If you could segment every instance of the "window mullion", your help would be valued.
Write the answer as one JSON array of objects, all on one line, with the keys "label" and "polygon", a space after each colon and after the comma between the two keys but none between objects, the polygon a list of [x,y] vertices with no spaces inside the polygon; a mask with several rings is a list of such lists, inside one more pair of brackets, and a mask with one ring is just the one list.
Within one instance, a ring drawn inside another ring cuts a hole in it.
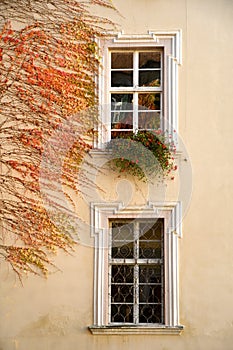
[{"label": "window mullion", "polygon": [[138,324],[139,320],[139,267],[137,261],[138,261],[139,253],[139,224],[136,220],[134,223],[134,254],[135,258],[134,275],[134,323],[137,324]]},{"label": "window mullion", "polygon": [[138,129],[138,93],[136,92],[134,92],[133,97],[133,130],[135,133]]},{"label": "window mullion", "polygon": [[138,70],[139,64],[139,52],[137,51],[134,52],[133,61],[133,87],[134,91],[133,95],[133,130],[135,133],[138,129],[138,94],[137,90],[139,85],[139,68]]},{"label": "window mullion", "polygon": [[135,51],[133,57],[133,83],[134,89],[138,88],[139,84],[139,68],[138,70],[139,64],[139,52],[137,51]]},{"label": "window mullion", "polygon": [[108,322],[111,323],[111,292],[112,268],[112,253],[111,255],[112,247],[112,228],[109,228],[109,233],[108,250],[108,259],[109,263],[108,270]]}]

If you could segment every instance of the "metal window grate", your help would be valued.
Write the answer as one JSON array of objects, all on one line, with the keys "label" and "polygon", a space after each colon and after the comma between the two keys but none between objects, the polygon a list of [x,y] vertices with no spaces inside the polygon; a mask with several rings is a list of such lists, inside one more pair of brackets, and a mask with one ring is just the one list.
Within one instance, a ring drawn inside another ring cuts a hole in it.
[{"label": "metal window grate", "polygon": [[151,323],[164,324],[164,259],[163,255],[164,245],[164,224],[163,219],[151,220],[138,219],[136,220],[110,220],[110,227],[109,268],[109,305],[110,323],[151,324]]}]

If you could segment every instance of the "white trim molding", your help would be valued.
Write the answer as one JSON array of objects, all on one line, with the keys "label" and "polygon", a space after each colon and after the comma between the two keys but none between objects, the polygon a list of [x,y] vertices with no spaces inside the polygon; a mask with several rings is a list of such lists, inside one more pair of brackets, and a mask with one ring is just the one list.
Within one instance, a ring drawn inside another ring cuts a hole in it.
[{"label": "white trim molding", "polygon": [[182,30],[168,31],[157,31],[149,30],[147,34],[137,35],[139,34],[130,35],[123,32],[116,33],[111,36],[114,43],[120,44],[120,48],[124,44],[126,44],[128,48],[137,46],[136,47],[156,45],[157,47],[165,46],[169,41],[171,46],[170,55],[172,57],[176,60],[178,64],[182,64],[182,45],[181,47],[182,39]]},{"label": "white trim molding", "polygon": [[149,327],[127,326],[101,326],[103,327],[95,326],[94,325],[89,327],[89,329],[93,335],[104,335],[102,334],[110,335],[136,335],[143,334],[152,335],[150,334],[157,335],[180,335],[184,328],[183,326],[178,326],[174,327],[168,326],[158,326],[154,327],[150,326]]},{"label": "white trim molding", "polygon": [[[182,234],[181,220],[182,216],[181,202],[167,202],[163,203],[157,202],[149,202],[146,207],[130,207],[124,208],[123,203],[115,202],[113,203],[92,203],[91,208],[91,220],[92,234],[95,243],[94,274],[94,316],[93,325],[89,327],[90,331],[94,334],[137,334],[180,334],[184,327],[179,324],[179,302],[178,245],[178,241]],[[164,258],[165,280],[165,324],[157,325],[119,325],[118,326],[109,324],[108,311],[108,252],[109,220],[128,218],[132,219],[143,218],[154,219],[159,218],[163,218],[165,223],[164,242]]]}]

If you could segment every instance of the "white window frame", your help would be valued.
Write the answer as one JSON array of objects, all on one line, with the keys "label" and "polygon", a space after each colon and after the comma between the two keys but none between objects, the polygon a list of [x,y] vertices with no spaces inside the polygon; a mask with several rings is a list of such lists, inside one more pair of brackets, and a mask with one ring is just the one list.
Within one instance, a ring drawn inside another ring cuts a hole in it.
[{"label": "white window frame", "polygon": [[[181,202],[172,202],[160,203],[149,203],[144,209],[135,207],[124,209],[121,203],[91,203],[91,220],[92,234],[95,244],[94,273],[94,316],[93,325],[89,327],[90,331],[94,334],[154,334],[180,334],[183,329],[179,322],[179,308],[178,247],[178,239],[182,236],[181,211]],[[135,219],[139,218],[146,219],[150,219],[163,218],[165,227],[164,234],[164,245],[165,299],[164,305],[165,309],[165,323],[160,325],[156,324],[140,325],[115,325],[109,323],[109,316],[108,279],[108,270],[109,266],[108,259],[109,220],[118,219],[128,219],[126,218]]]},{"label": "white window frame", "polygon": [[[160,109],[155,111],[162,115],[163,115],[163,102],[162,104],[163,96],[163,74],[164,70],[163,59],[163,51],[155,47],[151,47],[147,48],[121,49],[109,49],[109,54],[110,66],[111,64],[111,54],[118,53],[132,53],[133,57],[133,64],[132,68],[133,78],[133,85],[129,87],[118,87],[110,86],[111,73],[114,72],[114,69],[110,69],[108,92],[107,102],[109,106],[111,103],[111,94],[131,94],[133,99],[132,106],[132,112],[133,116],[132,129],[134,133],[139,129],[139,122],[138,118],[140,113],[138,101],[139,95],[148,94],[160,94]],[[139,54],[142,52],[156,52],[160,53],[161,57],[160,66],[160,86],[139,86],[139,78],[140,74],[139,61]],[[107,138],[110,139],[111,137],[111,127],[107,127]],[[128,131],[127,129],[124,131]]]},{"label": "white window frame", "polygon": [[148,31],[148,34],[142,35],[127,35],[122,32],[117,34],[113,34],[99,41],[102,60],[100,67],[98,82],[98,86],[100,110],[101,124],[98,131],[98,140],[95,146],[99,148],[111,139],[111,117],[109,93],[111,89],[110,85],[111,77],[111,62],[110,55],[112,50],[157,49],[155,48],[162,49],[164,57],[163,74],[162,88],[163,92],[162,121],[163,130],[169,133],[174,141],[177,142],[176,137],[178,130],[178,65],[182,64],[182,51],[181,47],[182,35],[181,30],[168,32]]}]

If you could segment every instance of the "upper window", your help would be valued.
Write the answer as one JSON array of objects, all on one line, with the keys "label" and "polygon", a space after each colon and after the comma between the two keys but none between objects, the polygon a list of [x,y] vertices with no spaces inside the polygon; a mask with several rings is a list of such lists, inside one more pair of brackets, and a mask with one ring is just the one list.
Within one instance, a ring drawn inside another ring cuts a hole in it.
[{"label": "upper window", "polygon": [[163,59],[162,50],[152,50],[110,51],[111,67],[111,77],[109,91],[111,102],[111,138],[119,137],[130,132],[134,132],[139,129],[150,130],[161,128],[162,102],[162,84],[163,72],[162,65]]},{"label": "upper window", "polygon": [[181,63],[181,34],[179,30],[175,32],[151,32],[145,35],[131,35],[118,34],[118,36],[107,38],[100,43],[102,54],[102,62],[100,70],[99,87],[99,98],[101,114],[101,124],[98,141],[100,145],[114,138],[125,136],[129,133],[134,133],[138,130],[152,130],[161,129],[168,132],[172,136],[174,141],[178,130],[178,89],[177,72],[178,64]]}]

